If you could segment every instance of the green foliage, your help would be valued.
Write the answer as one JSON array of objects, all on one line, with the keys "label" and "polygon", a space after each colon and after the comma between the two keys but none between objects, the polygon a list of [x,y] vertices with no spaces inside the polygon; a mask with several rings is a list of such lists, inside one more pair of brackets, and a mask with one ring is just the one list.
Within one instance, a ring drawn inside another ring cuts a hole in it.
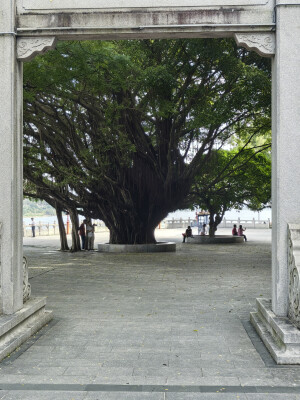
[{"label": "green foliage", "polygon": [[54,216],[55,214],[55,210],[45,202],[43,201],[32,201],[28,199],[24,199],[23,204],[23,213],[24,217],[26,217],[47,216],[45,215]]},{"label": "green foliage", "polygon": [[268,145],[266,144],[262,147],[258,148],[248,147],[236,148],[232,150],[219,150],[213,152],[204,172],[201,176],[196,177],[195,182],[190,200],[194,206],[208,210],[210,213],[210,233],[213,235],[218,225],[221,221],[226,211],[233,209],[241,209],[245,206],[254,211],[259,211],[266,207],[270,206],[271,196],[271,161],[269,155],[266,151]]},{"label": "green foliage", "polygon": [[62,207],[82,208],[96,218],[103,219],[111,230],[111,241],[134,243],[154,240],[153,229],[169,212],[180,208],[187,197],[195,177],[207,174],[206,167],[213,149],[232,143],[249,143],[270,130],[270,63],[243,49],[238,49],[232,40],[183,40],[149,40],[106,42],[59,42],[57,49],[35,59],[24,67],[24,149],[25,161],[24,174],[27,179],[37,185],[37,193],[52,201],[59,202]]}]

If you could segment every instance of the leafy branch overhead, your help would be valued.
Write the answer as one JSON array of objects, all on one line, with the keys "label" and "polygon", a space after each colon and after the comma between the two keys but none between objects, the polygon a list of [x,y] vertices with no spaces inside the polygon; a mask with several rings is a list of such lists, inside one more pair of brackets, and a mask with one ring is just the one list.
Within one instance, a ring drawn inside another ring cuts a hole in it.
[{"label": "leafy branch overhead", "polygon": [[189,194],[195,178],[206,174],[207,166],[215,150],[233,142],[253,140],[270,132],[270,73],[269,62],[243,49],[238,49],[232,40],[151,40],[104,42],[60,42],[56,50],[36,58],[25,66],[24,81],[24,131],[25,177],[58,201],[67,187],[67,202],[77,209],[81,208],[92,217],[103,219],[110,230],[110,242],[115,243],[155,243],[154,229],[168,213],[182,207]]}]

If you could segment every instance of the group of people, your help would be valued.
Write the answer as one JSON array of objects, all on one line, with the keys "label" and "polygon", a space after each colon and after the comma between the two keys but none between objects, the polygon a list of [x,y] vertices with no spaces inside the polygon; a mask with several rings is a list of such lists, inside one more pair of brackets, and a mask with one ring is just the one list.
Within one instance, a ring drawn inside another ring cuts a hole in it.
[{"label": "group of people", "polygon": [[[245,241],[247,241],[247,238],[244,232],[246,229],[247,228],[243,229],[242,225],[239,225],[239,227],[237,230],[237,226],[235,223],[232,230],[232,235],[235,236],[243,236]],[[193,237],[191,226],[188,226],[185,232],[185,233],[182,234],[183,238],[183,243],[185,243],[186,238],[191,237]],[[208,226],[204,223],[200,231],[200,235],[206,235],[206,226]]]},{"label": "group of people", "polygon": [[239,225],[239,227],[237,230],[237,226],[235,223],[232,230],[232,235],[235,236],[243,236],[245,241],[247,241],[247,238],[245,234],[244,233],[244,232],[246,229],[247,228],[243,229],[242,225]]},{"label": "group of people", "polygon": [[82,250],[94,250],[94,242],[95,236],[94,234],[95,230],[95,226],[90,219],[84,219],[78,229],[81,240]]},{"label": "group of people", "polygon": [[[188,226],[185,232],[185,233],[182,234],[183,238],[183,243],[185,243],[186,238],[189,237],[193,237],[192,232],[192,230],[190,226]],[[201,236],[206,235],[207,231],[206,233],[206,226],[208,226],[204,223],[202,226],[201,231],[200,229],[200,234]]]}]

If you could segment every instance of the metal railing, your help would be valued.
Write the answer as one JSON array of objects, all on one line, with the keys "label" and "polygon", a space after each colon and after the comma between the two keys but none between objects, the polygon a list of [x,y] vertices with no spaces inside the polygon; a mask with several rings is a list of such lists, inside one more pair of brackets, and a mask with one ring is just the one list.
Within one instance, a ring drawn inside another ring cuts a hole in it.
[{"label": "metal railing", "polygon": [[[218,228],[232,228],[234,224],[239,225],[243,225],[244,228],[264,229],[273,227],[270,219],[264,220],[258,220],[254,219],[248,220],[240,218],[234,219],[228,219],[224,218]],[[185,219],[181,218],[177,219],[174,218],[170,220],[163,220],[159,225],[159,229],[168,229],[185,228],[188,226],[194,227],[198,227],[197,221],[191,218]],[[50,236],[59,234],[59,230],[58,223],[54,221],[53,223],[43,223],[39,220],[35,225],[35,236]],[[108,230],[103,221],[95,221],[95,232],[104,232]],[[32,230],[30,224],[23,224],[23,237],[28,237],[32,236]],[[70,234],[72,228],[70,222],[69,230]],[[65,222],[65,228],[67,232],[67,225]]]},{"label": "metal railing", "polygon": [[[59,233],[59,227],[58,223],[54,221],[53,223],[43,223],[39,220],[35,225],[35,236],[47,236],[58,235]],[[100,221],[96,221],[92,223],[96,224],[95,225],[95,232],[107,231],[107,227],[105,226],[104,222]],[[28,237],[32,236],[32,226],[29,224],[24,224],[23,227],[23,237]],[[71,234],[72,226],[70,222],[69,229],[70,234]],[[67,232],[67,223],[64,223],[66,232]]]},{"label": "metal railing", "polygon": [[[218,226],[218,228],[232,228],[235,223],[237,226],[242,225],[247,228],[262,229],[271,228],[272,226],[270,219],[265,220],[247,219],[240,218],[234,219],[229,219],[223,218],[222,222]],[[185,219],[180,218],[178,219],[173,218],[172,220],[164,220],[161,225],[161,228],[172,229],[181,228],[185,228],[188,226],[194,227],[198,227],[198,224],[196,220],[191,218]]]}]

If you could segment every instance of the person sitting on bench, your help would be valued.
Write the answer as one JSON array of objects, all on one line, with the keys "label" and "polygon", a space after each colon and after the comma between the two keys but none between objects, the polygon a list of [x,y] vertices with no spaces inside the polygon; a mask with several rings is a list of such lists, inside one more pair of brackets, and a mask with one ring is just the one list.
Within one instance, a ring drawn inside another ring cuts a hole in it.
[{"label": "person sitting on bench", "polygon": [[233,225],[232,234],[234,236],[238,236],[237,225],[235,224]]},{"label": "person sitting on bench", "polygon": [[188,226],[185,232],[186,233],[181,234],[183,235],[183,243],[185,243],[185,239],[188,237],[192,237],[192,230],[190,226]]},{"label": "person sitting on bench", "polygon": [[244,237],[244,241],[247,241],[247,238],[245,234],[244,235],[244,230],[245,232],[246,228],[245,229],[241,226],[243,225],[239,225],[238,234],[238,236],[242,236]]}]

